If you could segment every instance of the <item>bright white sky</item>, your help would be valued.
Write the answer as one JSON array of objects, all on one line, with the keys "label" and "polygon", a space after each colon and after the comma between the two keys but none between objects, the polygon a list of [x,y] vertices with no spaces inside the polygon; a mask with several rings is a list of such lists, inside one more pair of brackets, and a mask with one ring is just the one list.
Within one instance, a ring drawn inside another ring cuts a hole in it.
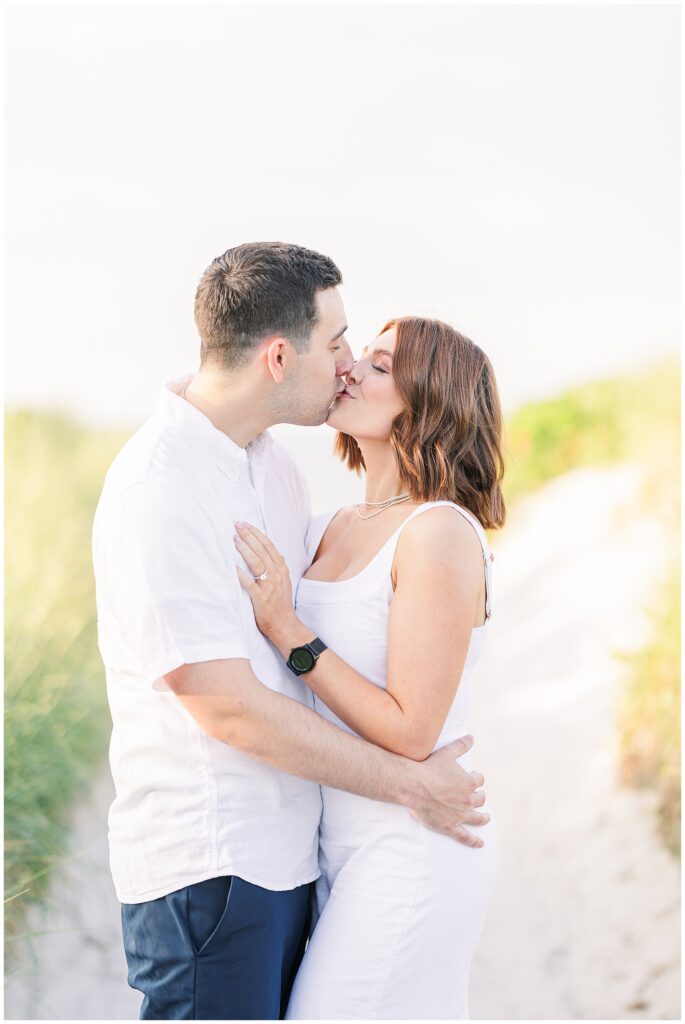
[{"label": "bright white sky", "polygon": [[674,6],[278,6],[12,7],[7,12],[7,403],[60,406],[91,422],[136,425],[153,409],[161,381],[196,368],[198,343],[191,313],[196,282],[213,256],[244,240],[276,239],[304,244],[332,255],[343,271],[352,348],[357,353],[389,316],[419,313],[445,318],[478,342],[492,357],[506,408],[678,348],[679,335],[679,9]]}]

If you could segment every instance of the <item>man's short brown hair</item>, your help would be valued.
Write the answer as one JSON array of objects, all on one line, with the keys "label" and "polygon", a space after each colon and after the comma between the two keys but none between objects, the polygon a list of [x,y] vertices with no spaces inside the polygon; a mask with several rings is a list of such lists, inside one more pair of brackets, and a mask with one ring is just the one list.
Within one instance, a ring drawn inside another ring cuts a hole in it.
[{"label": "man's short brown hair", "polygon": [[307,351],[316,321],[316,291],[340,285],[342,277],[338,268],[329,257],[298,245],[277,242],[244,243],[228,250],[212,262],[200,279],[195,298],[195,320],[201,340],[201,364],[210,356],[227,368],[237,367],[248,358],[260,342],[271,335],[279,335],[288,339],[298,351]]}]

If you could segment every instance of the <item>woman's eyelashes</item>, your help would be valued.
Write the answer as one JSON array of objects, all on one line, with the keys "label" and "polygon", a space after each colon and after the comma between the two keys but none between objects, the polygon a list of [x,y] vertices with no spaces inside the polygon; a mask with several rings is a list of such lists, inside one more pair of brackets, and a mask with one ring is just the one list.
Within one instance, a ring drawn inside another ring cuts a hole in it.
[{"label": "woman's eyelashes", "polygon": [[376,370],[381,373],[387,374],[389,371],[374,364],[372,364],[372,368]]}]

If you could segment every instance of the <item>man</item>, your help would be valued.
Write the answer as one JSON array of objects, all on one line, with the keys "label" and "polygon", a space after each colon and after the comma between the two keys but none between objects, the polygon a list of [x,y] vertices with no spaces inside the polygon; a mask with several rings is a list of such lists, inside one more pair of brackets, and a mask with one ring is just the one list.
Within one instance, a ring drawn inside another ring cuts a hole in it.
[{"label": "man", "polygon": [[111,865],[122,917],[130,984],[143,992],[142,1019],[275,1019],[281,1016],[307,939],[309,884],[318,876],[317,833],[321,807],[318,783],[405,805],[425,824],[472,846],[481,843],[462,826],[484,824],[482,775],[465,772],[455,761],[472,746],[470,737],[456,742],[419,764],[380,749],[327,723],[313,711],[310,691],[257,629],[249,599],[235,573],[234,522],[257,523],[285,556],[294,588],[308,566],[303,544],[310,517],[306,483],[299,468],[266,429],[277,422],[321,425],[353,362],[348,344],[338,268],[327,257],[295,245],[267,243],[240,245],[213,261],[199,283],[194,312],[201,341],[200,371],[164,387],[155,413],[123,447],[109,470],[95,517],[93,541],[100,647],[105,666],[113,726],[110,759],[117,792],[109,818]]}]

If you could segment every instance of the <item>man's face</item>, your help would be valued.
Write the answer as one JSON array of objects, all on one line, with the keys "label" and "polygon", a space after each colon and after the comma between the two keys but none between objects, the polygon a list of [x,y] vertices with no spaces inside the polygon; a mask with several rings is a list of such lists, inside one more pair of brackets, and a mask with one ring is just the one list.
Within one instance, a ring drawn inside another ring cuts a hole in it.
[{"label": "man's face", "polygon": [[317,322],[312,332],[310,350],[298,355],[289,383],[288,399],[289,411],[288,422],[304,425],[319,425],[325,422],[336,396],[344,387],[343,376],[350,371],[354,363],[352,353],[345,337],[347,326],[345,311],[339,290],[334,287],[316,292]]}]

